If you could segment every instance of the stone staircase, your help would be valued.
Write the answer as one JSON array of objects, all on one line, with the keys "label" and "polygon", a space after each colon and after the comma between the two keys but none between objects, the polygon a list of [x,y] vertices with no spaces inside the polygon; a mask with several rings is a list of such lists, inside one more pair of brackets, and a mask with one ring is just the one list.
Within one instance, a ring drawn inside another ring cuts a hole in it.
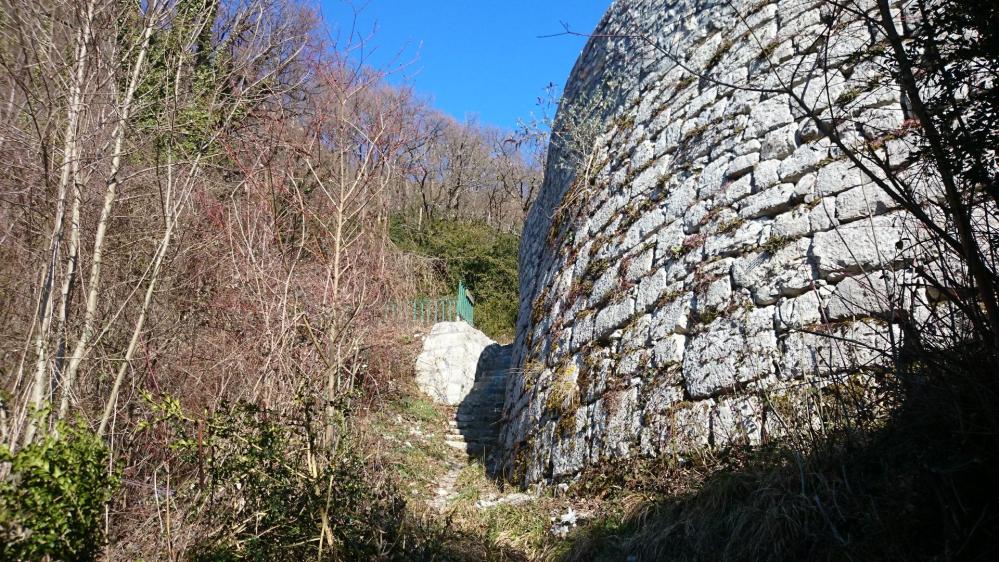
[{"label": "stone staircase", "polygon": [[445,437],[446,443],[451,447],[462,450],[472,457],[481,459],[488,462],[497,440],[505,396],[506,382],[510,367],[512,346],[502,346],[496,344],[486,347],[480,355],[476,370],[475,382],[470,392],[456,408],[448,433]]}]

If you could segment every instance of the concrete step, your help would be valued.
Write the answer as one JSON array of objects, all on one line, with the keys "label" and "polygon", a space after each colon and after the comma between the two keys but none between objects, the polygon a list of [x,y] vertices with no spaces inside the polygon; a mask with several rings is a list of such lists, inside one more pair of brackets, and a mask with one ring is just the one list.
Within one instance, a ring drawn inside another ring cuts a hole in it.
[{"label": "concrete step", "polygon": [[456,433],[445,435],[445,440],[462,440],[466,442],[492,442],[496,440],[498,436],[493,432],[477,432],[473,433]]},{"label": "concrete step", "polygon": [[500,387],[497,385],[483,385],[483,387],[470,389],[469,396],[473,397],[484,396],[503,398],[505,394],[505,389]]},{"label": "concrete step", "polygon": [[504,401],[496,397],[470,397],[463,401],[458,407],[459,411],[464,411],[473,408],[498,409],[502,408]]},{"label": "concrete step", "polygon": [[457,427],[477,427],[498,426],[502,420],[501,416],[497,415],[495,416],[477,416],[457,418],[455,421]]},{"label": "concrete step", "polygon": [[498,415],[493,416],[475,416],[467,418],[460,418],[456,419],[457,425],[463,427],[490,426],[498,426],[502,418]]},{"label": "concrete step", "polygon": [[467,446],[476,445],[492,445],[496,443],[496,440],[484,439],[469,439],[458,436],[449,436],[446,442],[451,446],[457,448],[461,445]]},{"label": "concrete step", "polygon": [[451,420],[448,427],[450,431],[460,431],[486,429],[499,429],[499,420],[489,419],[481,419],[483,420],[467,421],[461,421]]},{"label": "concrete step", "polygon": [[486,445],[479,443],[467,443],[463,441],[454,440],[450,440],[445,443],[452,448],[462,451],[472,456],[478,456],[484,453],[488,447]]},{"label": "concrete step", "polygon": [[462,439],[466,442],[495,442],[499,436],[497,432],[487,431],[480,432],[470,432],[449,434],[445,436],[445,439],[452,440]]},{"label": "concrete step", "polygon": [[501,406],[505,401],[502,394],[479,394],[471,393],[462,401],[459,407],[466,407],[471,404],[492,405]]},{"label": "concrete step", "polygon": [[471,388],[465,400],[479,400],[486,399],[495,400],[501,403],[505,398],[505,389],[500,389],[488,387],[478,389],[474,388]]},{"label": "concrete step", "polygon": [[482,381],[477,381],[469,390],[471,394],[487,392],[497,393],[501,394],[505,393],[506,382]]},{"label": "concrete step", "polygon": [[467,402],[458,407],[455,413],[458,415],[467,414],[471,414],[479,412],[485,413],[494,412],[502,412],[503,404],[494,402],[490,403],[482,402],[483,403],[477,402]]},{"label": "concrete step", "polygon": [[491,410],[481,409],[479,410],[467,410],[459,412],[452,418],[459,423],[468,422],[487,422],[502,418],[502,410]]},{"label": "concrete step", "polygon": [[498,417],[482,417],[469,420],[452,420],[449,424],[449,428],[464,429],[474,429],[479,428],[494,427],[498,428],[500,420]]},{"label": "concrete step", "polygon": [[492,388],[505,390],[507,383],[506,379],[496,378],[481,378],[474,382],[472,388]]},{"label": "concrete step", "polygon": [[461,407],[456,414],[459,415],[481,415],[485,417],[494,417],[502,413],[502,408],[483,404],[484,405],[469,405]]},{"label": "concrete step", "polygon": [[475,398],[467,399],[459,405],[459,411],[466,411],[469,409],[477,408],[490,409],[501,409],[504,403],[501,399],[497,399],[485,397],[477,397]]},{"label": "concrete step", "polygon": [[501,425],[495,420],[483,420],[485,421],[469,422],[460,422],[455,425],[447,427],[450,432],[467,432],[490,431],[498,431]]},{"label": "concrete step", "polygon": [[443,435],[477,436],[488,436],[497,435],[499,432],[499,427],[492,425],[478,425],[474,426],[455,428],[449,428],[448,432]]}]

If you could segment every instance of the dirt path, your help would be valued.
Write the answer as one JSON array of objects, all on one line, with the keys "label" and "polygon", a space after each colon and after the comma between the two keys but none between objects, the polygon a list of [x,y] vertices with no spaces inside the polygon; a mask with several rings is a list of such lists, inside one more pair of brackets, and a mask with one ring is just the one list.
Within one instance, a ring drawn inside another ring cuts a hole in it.
[{"label": "dirt path", "polygon": [[437,512],[444,512],[453,500],[457,497],[458,493],[455,487],[459,476],[464,468],[463,464],[455,460],[449,461],[449,470],[439,479],[435,497],[429,501],[429,505]]}]

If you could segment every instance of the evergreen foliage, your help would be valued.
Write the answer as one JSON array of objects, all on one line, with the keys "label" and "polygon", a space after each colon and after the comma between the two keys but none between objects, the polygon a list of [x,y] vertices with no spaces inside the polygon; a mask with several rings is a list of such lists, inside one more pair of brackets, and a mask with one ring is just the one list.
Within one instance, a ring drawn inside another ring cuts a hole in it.
[{"label": "evergreen foliage", "polygon": [[512,340],[516,324],[519,301],[518,260],[520,236],[497,230],[482,222],[441,220],[418,227],[407,216],[395,216],[391,226],[391,239],[403,250],[439,259],[438,273],[450,289],[455,287],[463,279],[475,298],[475,325],[490,337],[502,341]]},{"label": "evergreen foliage", "polygon": [[0,482],[0,560],[38,560],[45,559],[86,561],[95,560],[104,541],[104,508],[118,486],[118,476],[108,469],[109,450],[94,434],[82,426],[74,426],[60,423],[54,432],[13,453],[6,446],[0,445],[0,464],[10,463],[10,474]]}]

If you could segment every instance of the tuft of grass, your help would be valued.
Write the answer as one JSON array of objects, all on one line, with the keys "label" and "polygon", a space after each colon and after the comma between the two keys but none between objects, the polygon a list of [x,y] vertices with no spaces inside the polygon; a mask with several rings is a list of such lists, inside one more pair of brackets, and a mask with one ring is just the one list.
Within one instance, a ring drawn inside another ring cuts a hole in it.
[{"label": "tuft of grass", "polygon": [[852,87],[843,91],[834,102],[837,107],[844,108],[857,100],[861,93],[863,93],[862,89],[856,87]]},{"label": "tuft of grass", "polygon": [[720,63],[723,58],[731,49],[734,45],[734,42],[731,38],[725,37],[707,63],[705,68],[705,72],[709,72]]},{"label": "tuft of grass", "polygon": [[719,234],[727,234],[733,232],[742,226],[746,222],[740,217],[735,217],[730,220],[721,223],[717,228],[716,233]]},{"label": "tuft of grass", "polygon": [[680,142],[685,143],[701,137],[709,128],[712,125],[708,123],[704,123],[689,130],[683,137]]},{"label": "tuft of grass", "polygon": [[696,82],[697,78],[694,74],[690,74],[685,76],[676,82],[674,89],[674,95],[678,94],[689,87]]},{"label": "tuft of grass", "polygon": [[557,377],[553,382],[548,395],[546,403],[547,409],[562,414],[567,414],[574,411],[578,404],[578,387],[575,380],[577,370],[574,365],[567,365],[562,367],[558,370]]},{"label": "tuft of grass", "polygon": [[624,113],[615,117],[613,124],[620,131],[630,131],[636,126],[635,117],[630,113]]},{"label": "tuft of grass", "polygon": [[442,422],[444,418],[443,411],[427,398],[420,396],[410,396],[403,400],[401,409],[404,416],[419,422],[426,424],[438,424]]},{"label": "tuft of grass", "polygon": [[788,245],[792,242],[791,238],[782,234],[774,234],[761,244],[761,249],[762,249],[769,254],[773,255]]},{"label": "tuft of grass", "polygon": [[759,55],[759,59],[763,60],[767,60],[773,55],[780,43],[779,39],[774,39],[769,42],[763,46]]}]

